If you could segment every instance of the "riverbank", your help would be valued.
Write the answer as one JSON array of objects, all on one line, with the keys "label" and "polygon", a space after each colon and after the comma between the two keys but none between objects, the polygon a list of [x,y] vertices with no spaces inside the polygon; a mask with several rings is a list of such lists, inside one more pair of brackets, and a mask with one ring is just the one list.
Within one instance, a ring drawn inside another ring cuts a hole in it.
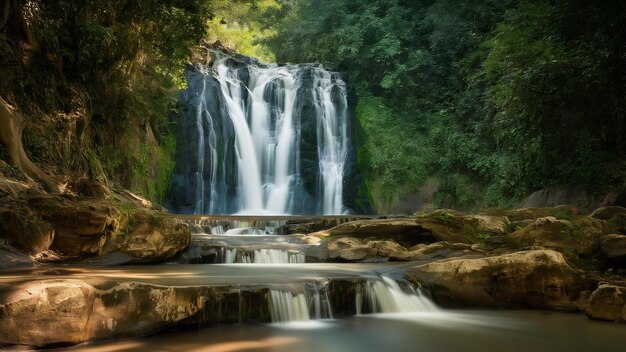
[{"label": "riverbank", "polygon": [[46,347],[153,334],[174,329],[194,329],[232,323],[267,323],[272,321],[347,318],[362,313],[413,312],[423,299],[442,308],[538,309],[584,313],[592,319],[626,322],[625,246],[626,208],[604,207],[584,215],[571,205],[551,208],[491,209],[472,214],[443,209],[409,216],[383,217],[334,216],[328,217],[200,217],[172,215],[130,192],[103,188],[89,196],[49,194],[35,186],[4,178],[0,184],[3,195],[0,205],[2,247],[0,285],[0,344],[17,346]]}]

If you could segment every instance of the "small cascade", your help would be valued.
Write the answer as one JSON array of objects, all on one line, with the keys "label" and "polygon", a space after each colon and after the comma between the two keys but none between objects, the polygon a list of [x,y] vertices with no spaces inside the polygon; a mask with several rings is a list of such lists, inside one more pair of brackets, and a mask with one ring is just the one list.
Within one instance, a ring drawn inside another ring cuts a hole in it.
[{"label": "small cascade", "polygon": [[226,248],[222,247],[219,255],[217,259],[218,263],[232,264],[237,263],[275,264],[300,264],[305,263],[305,255],[301,252],[290,250],[268,249],[258,249],[253,251],[235,248]]},{"label": "small cascade", "polygon": [[420,289],[416,289],[407,284],[403,290],[398,283],[388,276],[381,275],[379,280],[372,280],[364,282],[358,287],[355,301],[357,315],[365,313],[402,313],[411,312],[434,311],[438,310],[434,303],[423,294]]},{"label": "small cascade", "polygon": [[230,235],[273,235],[277,233],[277,229],[282,226],[288,221],[284,220],[246,220],[214,219],[188,220],[182,219],[182,221],[188,225],[193,235],[194,234],[207,234]]},{"label": "small cascade", "polygon": [[292,290],[278,289],[269,289],[269,303],[272,322],[305,321],[312,320],[329,319],[333,318],[330,299],[328,293],[328,287],[327,283],[308,283],[300,285],[292,286]]},{"label": "small cascade", "polygon": [[254,263],[266,264],[281,263],[305,263],[305,255],[299,252],[281,250],[273,249],[261,249],[254,251]]},{"label": "small cascade", "polygon": [[[346,287],[353,287],[342,293],[355,292],[354,300],[357,315],[369,313],[399,313],[422,312],[431,312],[439,310],[419,289],[414,289],[409,283],[404,288],[391,278],[381,274],[379,279],[373,279],[356,283]],[[304,283],[306,284],[291,286],[291,290],[283,289],[270,289],[269,303],[273,322],[329,319],[333,318],[332,300],[329,294],[329,283]]]},{"label": "small cascade", "polygon": [[302,321],[310,320],[310,316],[308,304],[304,293],[293,293],[289,291],[272,289],[269,292],[270,301],[269,304],[271,317],[273,322]]}]

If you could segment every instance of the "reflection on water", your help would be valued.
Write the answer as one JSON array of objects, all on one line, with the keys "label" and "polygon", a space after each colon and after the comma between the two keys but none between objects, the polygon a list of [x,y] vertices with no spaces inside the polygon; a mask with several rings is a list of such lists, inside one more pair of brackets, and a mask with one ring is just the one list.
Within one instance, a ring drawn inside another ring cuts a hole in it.
[{"label": "reflection on water", "polygon": [[145,351],[201,352],[230,351],[319,351],[359,352],[374,351],[378,352],[395,351],[481,351],[531,352],[550,351],[587,352],[596,350],[613,351],[623,350],[626,339],[626,325],[592,321],[581,314],[574,314],[533,311],[443,311],[434,312],[366,315],[343,320],[328,320],[281,324],[221,326],[193,332],[181,332],[146,338],[126,340],[94,345],[86,345],[67,349],[72,352],[122,351],[126,352]]}]

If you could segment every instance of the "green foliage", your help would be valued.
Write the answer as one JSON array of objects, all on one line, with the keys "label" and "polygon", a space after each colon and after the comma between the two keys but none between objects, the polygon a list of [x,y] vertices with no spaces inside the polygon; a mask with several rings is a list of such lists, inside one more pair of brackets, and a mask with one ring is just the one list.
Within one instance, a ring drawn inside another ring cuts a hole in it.
[{"label": "green foliage", "polygon": [[358,96],[357,116],[366,137],[359,158],[369,186],[378,200],[388,200],[404,194],[417,192],[427,179],[435,178],[439,185],[434,200],[441,206],[466,208],[510,205],[536,189],[573,182],[598,190],[613,186],[626,188],[625,131],[625,29],[626,3],[616,1],[540,0],[430,0],[414,1],[392,0],[313,0],[309,1],[283,1],[281,9],[267,14],[267,23],[275,23],[277,35],[264,41],[274,50],[279,61],[311,62],[319,61],[346,73]]},{"label": "green foliage", "polygon": [[239,0],[237,1],[217,1],[212,4],[211,9],[214,16],[207,20],[207,33],[205,38],[209,43],[213,43],[217,41],[221,42],[224,46],[241,54],[253,57],[266,62],[274,62],[275,58],[274,54],[267,46],[259,43],[264,39],[275,35],[275,31],[270,27],[263,25],[259,16],[265,12],[278,10],[280,6],[276,0]]},{"label": "green foliage", "polygon": [[[512,181],[519,185],[519,191],[524,192],[547,186],[569,182],[590,185],[618,184],[623,175],[623,166],[625,126],[623,119],[625,104],[626,68],[624,33],[625,7],[623,3],[608,1],[593,1],[589,2],[554,0],[550,1],[521,1],[518,7],[508,12],[505,21],[498,26],[490,40],[483,44],[490,52],[484,63],[484,73],[491,83],[488,92],[496,110],[493,120],[493,135],[515,158],[519,172],[510,175]],[[596,172],[601,168],[609,172]]]},{"label": "green foliage", "polygon": [[[42,49],[29,53],[22,50],[24,37],[16,30],[10,30],[14,35],[0,41],[0,61],[11,68],[5,72],[4,66],[0,71],[6,79],[0,87],[0,95],[7,97],[21,109],[30,120],[25,133],[25,144],[33,159],[41,164],[49,164],[55,173],[78,177],[86,176],[128,188],[158,202],[165,192],[173,167],[174,142],[171,108],[184,81],[182,74],[192,46],[199,43],[205,34],[210,2],[206,0],[184,0],[42,1],[17,2]],[[27,60],[21,60],[19,55],[25,55]]]}]

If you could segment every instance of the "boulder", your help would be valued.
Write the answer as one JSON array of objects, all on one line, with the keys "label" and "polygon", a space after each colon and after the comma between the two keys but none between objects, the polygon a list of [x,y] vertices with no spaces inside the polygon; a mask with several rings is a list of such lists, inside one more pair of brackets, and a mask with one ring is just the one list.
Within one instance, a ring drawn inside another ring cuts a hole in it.
[{"label": "boulder", "polygon": [[597,209],[592,212],[590,216],[601,220],[609,220],[615,216],[619,214],[621,214],[626,215],[626,208],[618,206],[606,206]]},{"label": "boulder", "polygon": [[569,266],[562,254],[551,250],[530,250],[483,258],[456,259],[444,260],[417,266],[407,271],[404,276],[411,281],[420,283],[431,292],[436,302],[444,306],[491,307],[574,308],[580,292],[588,288],[589,284],[580,274]]},{"label": "boulder", "polygon": [[571,254],[590,255],[599,249],[599,238],[603,233],[605,224],[598,220],[588,217],[584,217],[576,219],[572,222],[565,220],[561,220],[550,216],[537,219],[528,225],[512,233],[497,240],[510,245],[516,248],[523,248],[542,247],[566,252]]},{"label": "boulder", "polygon": [[563,220],[559,220],[553,217],[544,217],[535,220],[530,224],[520,230],[514,232],[506,237],[519,247],[541,246],[553,248],[558,248],[573,247],[576,243],[570,234],[574,228],[570,221]]},{"label": "boulder", "polygon": [[408,260],[408,253],[406,248],[391,240],[367,240],[351,237],[343,237],[329,241],[326,245],[326,256],[331,259],[342,259],[347,261],[374,262],[392,260]]},{"label": "boulder", "polygon": [[489,215],[485,214],[479,214],[475,215],[469,215],[464,217],[470,219],[474,219],[478,220],[478,226],[477,228],[478,232],[484,234],[483,233],[500,235],[506,233],[510,223],[508,218],[500,216]]},{"label": "boulder", "polygon": [[103,249],[102,254],[108,254],[120,252],[128,256],[129,262],[158,262],[172,257],[181,252],[190,244],[191,238],[191,233],[188,227],[178,220],[162,213],[148,212],[142,212],[134,215],[129,222],[128,228],[123,232],[118,232],[113,236],[107,238],[107,242]]},{"label": "boulder", "polygon": [[626,263],[626,236],[617,234],[609,234],[600,237],[600,247],[601,251],[610,261]]},{"label": "boulder", "polygon": [[80,280],[59,280],[35,281],[10,287],[4,286],[0,294],[0,345],[7,344],[25,345],[41,347],[52,344],[77,344],[89,339],[86,329],[89,323],[96,293],[95,288]]},{"label": "boulder", "polygon": [[52,224],[55,231],[55,237],[50,249],[68,257],[92,256],[101,254],[103,245],[108,237],[118,230],[122,216],[121,212],[105,202],[83,201],[52,195],[43,195],[29,198],[28,203],[43,219]]},{"label": "boulder", "polygon": [[626,287],[617,286],[606,284],[602,284],[591,294],[585,311],[588,316],[593,319],[613,321],[626,322]]},{"label": "boulder", "polygon": [[251,290],[244,293],[244,303],[240,302],[240,292],[235,288],[202,286],[196,287],[169,287],[133,282],[99,282],[91,283],[76,279],[57,279],[32,281],[0,288],[0,345],[20,345],[44,347],[76,344],[93,340],[145,335],[174,326],[195,325],[220,322],[227,323],[239,322],[242,308],[256,317],[268,317],[267,306],[260,303],[265,301],[266,290]]}]

